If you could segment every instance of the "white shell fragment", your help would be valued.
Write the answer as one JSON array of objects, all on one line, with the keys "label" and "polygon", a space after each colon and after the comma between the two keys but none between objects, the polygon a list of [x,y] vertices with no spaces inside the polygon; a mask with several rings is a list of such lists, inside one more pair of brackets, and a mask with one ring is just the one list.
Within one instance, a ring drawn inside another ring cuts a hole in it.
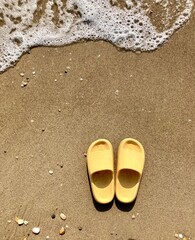
[{"label": "white shell fragment", "polygon": [[33,233],[37,235],[38,234],[40,233],[40,228],[38,227],[34,227],[32,230]]},{"label": "white shell fragment", "polygon": [[61,212],[60,217],[62,220],[66,220],[66,215],[62,213]]},{"label": "white shell fragment", "polygon": [[50,169],[49,174],[52,175],[53,173],[52,169],[51,171]]}]

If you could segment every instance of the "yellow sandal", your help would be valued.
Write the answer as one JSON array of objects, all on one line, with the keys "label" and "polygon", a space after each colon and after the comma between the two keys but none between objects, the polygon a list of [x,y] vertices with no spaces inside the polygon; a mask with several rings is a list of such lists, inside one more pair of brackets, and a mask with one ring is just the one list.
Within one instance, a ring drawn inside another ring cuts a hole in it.
[{"label": "yellow sandal", "polygon": [[114,197],[114,166],[113,149],[111,144],[108,140],[104,139],[99,139],[91,144],[88,150],[87,155],[87,164],[89,177],[92,191],[95,200],[100,203],[102,204],[106,204],[112,201]]},{"label": "yellow sandal", "polygon": [[143,170],[144,167],[145,157],[144,149],[140,142],[134,139],[130,138],[127,138],[120,142],[118,152],[117,170],[116,177],[116,196],[119,201],[125,203],[129,203],[134,201],[137,195],[140,183]]}]

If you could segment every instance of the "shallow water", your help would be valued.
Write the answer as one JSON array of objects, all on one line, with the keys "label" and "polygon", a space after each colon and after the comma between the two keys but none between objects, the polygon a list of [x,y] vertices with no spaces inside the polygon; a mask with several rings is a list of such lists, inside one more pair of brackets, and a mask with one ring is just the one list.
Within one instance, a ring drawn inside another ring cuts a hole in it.
[{"label": "shallow water", "polygon": [[73,43],[83,39],[98,40],[106,40],[121,48],[134,51],[149,51],[157,49],[169,39],[174,32],[182,26],[189,20],[193,6],[193,0],[109,0],[17,0],[1,0],[0,5],[0,72],[5,70],[16,62],[23,53],[34,46],[59,46]]}]

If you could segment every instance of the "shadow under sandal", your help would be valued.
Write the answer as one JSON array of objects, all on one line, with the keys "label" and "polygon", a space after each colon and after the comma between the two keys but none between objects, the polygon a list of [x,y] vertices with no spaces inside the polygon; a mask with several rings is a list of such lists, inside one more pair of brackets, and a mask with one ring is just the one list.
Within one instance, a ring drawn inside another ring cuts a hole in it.
[{"label": "shadow under sandal", "polygon": [[116,196],[119,201],[123,203],[130,203],[134,201],[137,195],[140,183],[143,170],[144,167],[145,157],[144,149],[140,142],[134,139],[128,138],[122,141],[119,146],[118,153],[117,169],[116,178]]},{"label": "shadow under sandal", "polygon": [[99,139],[91,144],[88,150],[87,155],[87,163],[89,178],[91,186],[92,193],[94,198],[97,202],[102,204],[106,204],[112,201],[114,197],[114,166],[113,149],[111,143],[107,140],[103,139]]}]

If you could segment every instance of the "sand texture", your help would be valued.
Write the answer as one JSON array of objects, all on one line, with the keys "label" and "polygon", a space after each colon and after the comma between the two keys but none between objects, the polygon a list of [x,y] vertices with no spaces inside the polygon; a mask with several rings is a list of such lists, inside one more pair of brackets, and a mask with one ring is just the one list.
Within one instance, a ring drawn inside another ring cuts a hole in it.
[{"label": "sand texture", "polygon": [[[17,65],[0,75],[0,200],[0,239],[13,240],[43,240],[48,236],[52,239],[89,240],[111,239],[122,240],[168,240],[175,239],[175,233],[181,233],[195,240],[195,148],[195,30],[195,15],[190,22],[173,36],[169,42],[160,49],[152,53],[137,54],[130,52],[119,51],[109,43],[103,42],[92,42],[76,44],[59,48],[35,48],[23,56]],[[87,176],[85,153],[92,141],[101,138],[109,139],[113,145],[116,159],[117,148],[121,140],[127,137],[137,138],[143,145],[146,152],[146,162],[142,181],[137,199],[134,206],[124,206],[115,201],[107,207],[94,204],[92,199]],[[20,226],[14,220],[15,216],[27,220],[29,224]],[[35,236],[30,229],[38,225],[42,229],[39,235]],[[59,236],[60,228],[68,226],[65,235]],[[63,212],[67,218],[64,222],[58,215]],[[56,215],[55,219],[51,218],[52,213]],[[24,72],[24,77],[19,75]],[[132,215],[137,216],[133,220]],[[22,81],[25,86],[21,87]],[[53,170],[53,174],[48,173]]]}]

